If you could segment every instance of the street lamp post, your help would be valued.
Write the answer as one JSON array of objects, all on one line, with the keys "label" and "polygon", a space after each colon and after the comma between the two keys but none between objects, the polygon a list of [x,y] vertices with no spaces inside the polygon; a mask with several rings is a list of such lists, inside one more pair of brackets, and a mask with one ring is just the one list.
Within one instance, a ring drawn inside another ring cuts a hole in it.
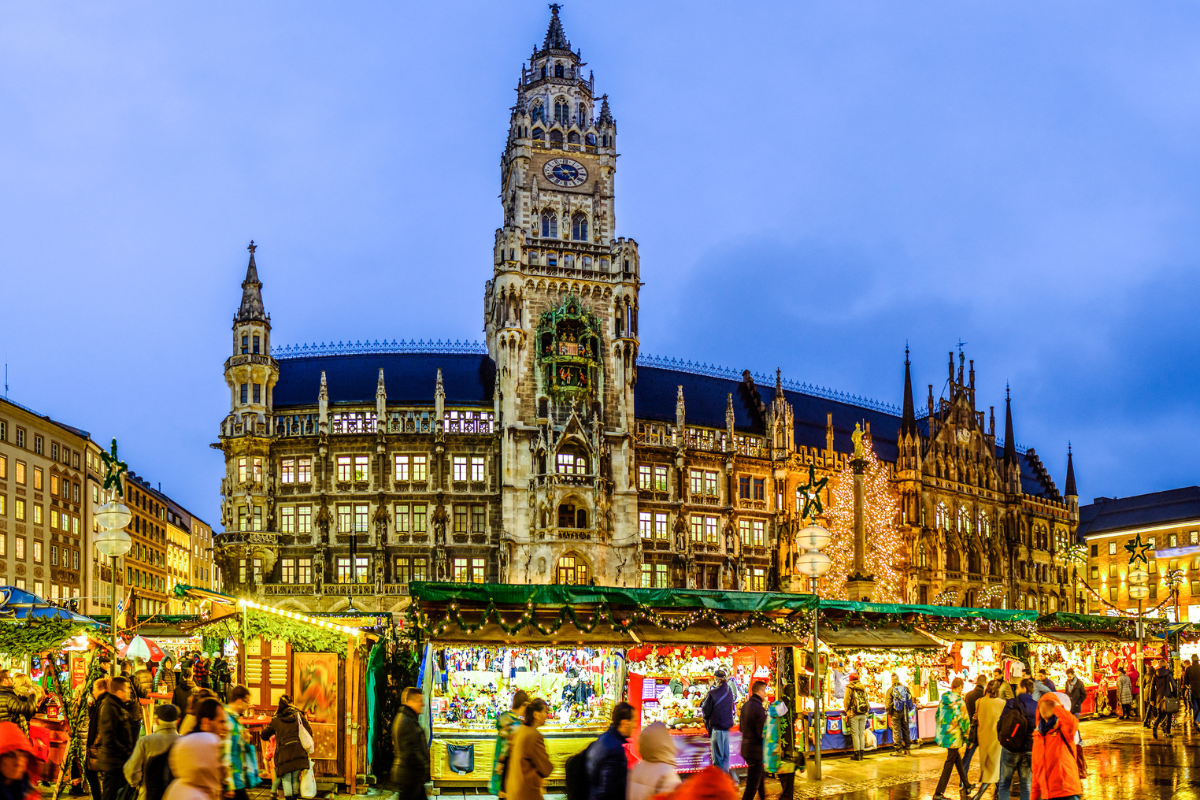
[{"label": "street lamp post", "polygon": [[820,610],[818,579],[830,569],[832,562],[829,556],[820,551],[831,542],[831,534],[823,527],[814,523],[799,531],[796,540],[797,546],[805,551],[797,557],[796,570],[810,578],[813,595],[817,601],[814,609],[813,632],[813,675],[812,692],[814,700],[813,722],[809,729],[813,731],[814,757],[812,768],[808,772],[808,780],[817,781],[822,780],[820,739],[824,729],[821,705],[821,684],[820,679],[818,626]]},{"label": "street lamp post", "polygon": [[110,611],[110,623],[114,651],[110,666],[111,674],[115,676],[117,672],[118,629],[116,620],[117,570],[116,558],[127,553],[132,547],[131,539],[125,530],[132,518],[129,508],[116,498],[123,497],[121,477],[128,467],[117,458],[117,442],[112,439],[111,454],[102,452],[101,457],[107,469],[103,486],[106,493],[106,502],[95,510],[94,521],[102,529],[93,539],[97,551],[109,556],[112,585],[112,605]]},{"label": "street lamp post", "polygon": [[[1149,596],[1149,575],[1143,568],[1131,567],[1127,578],[1129,586],[1128,590],[1129,598],[1138,600],[1138,647],[1137,660],[1138,680],[1142,680],[1144,667],[1143,650],[1144,630],[1143,607],[1143,600]],[[1144,721],[1144,693],[1138,692],[1138,708],[1139,718]]]}]

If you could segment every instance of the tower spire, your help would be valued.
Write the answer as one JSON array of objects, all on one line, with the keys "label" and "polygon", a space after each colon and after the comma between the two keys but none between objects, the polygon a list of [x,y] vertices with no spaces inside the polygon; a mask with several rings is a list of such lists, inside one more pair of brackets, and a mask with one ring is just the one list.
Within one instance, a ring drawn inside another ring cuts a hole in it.
[{"label": "tower spire", "polygon": [[1006,462],[1015,463],[1017,459],[1016,447],[1011,410],[1011,398],[1009,386],[1006,383],[1006,408],[1005,431],[1004,459]]},{"label": "tower spire", "polygon": [[1068,498],[1073,497],[1078,497],[1075,474],[1073,467],[1073,457],[1070,442],[1068,448],[1068,462],[1065,485],[1065,489],[1064,493]]},{"label": "tower spire", "polygon": [[559,11],[562,6],[557,3],[550,3],[549,7],[552,13],[551,19],[548,28],[543,45],[544,50],[556,49],[557,50],[570,50],[570,44],[565,35],[559,16]]},{"label": "tower spire", "polygon": [[914,403],[911,379],[909,348],[906,342],[905,357],[905,371],[902,419],[900,429],[900,437],[910,433],[915,439],[917,433]]},{"label": "tower spire", "polygon": [[256,321],[268,321],[270,316],[266,314],[261,295],[262,284],[258,277],[255,258],[256,245],[252,240],[248,247],[250,255],[245,279],[242,283],[243,296],[235,322]]}]

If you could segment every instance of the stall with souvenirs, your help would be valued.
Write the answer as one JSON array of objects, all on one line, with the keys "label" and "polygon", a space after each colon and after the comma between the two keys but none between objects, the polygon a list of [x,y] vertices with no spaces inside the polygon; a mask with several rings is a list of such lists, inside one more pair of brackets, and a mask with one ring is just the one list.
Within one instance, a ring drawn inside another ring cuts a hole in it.
[{"label": "stall with souvenirs", "polygon": [[1031,674],[1044,669],[1057,691],[1064,693],[1068,669],[1073,669],[1077,677],[1084,681],[1088,693],[1080,711],[1080,716],[1107,715],[1119,710],[1116,693],[1117,678],[1121,669],[1136,670],[1140,677],[1145,673],[1144,666],[1165,653],[1163,640],[1156,635],[1165,630],[1166,620],[1146,619],[1144,642],[1139,647],[1136,617],[1087,615],[1058,612],[1038,618],[1037,635],[1028,647]]},{"label": "stall with souvenirs", "polygon": [[[893,735],[888,724],[887,698],[895,673],[914,703],[907,715],[911,740],[931,740],[936,734],[936,709],[955,677],[972,677],[981,671],[1009,667],[1011,660],[1002,655],[1005,642],[1028,641],[1036,612],[935,606],[925,606],[822,600],[820,624],[823,726],[821,743],[823,751],[852,749],[850,738],[845,728],[845,691],[853,675],[866,692],[869,705],[868,726],[877,747],[892,744]],[[813,705],[810,700],[805,707],[811,713]]]},{"label": "stall with souvenirs", "polygon": [[[678,748],[677,766],[680,773],[699,771],[711,762],[707,735],[700,708],[706,696],[716,683],[718,672],[723,674],[734,693],[736,708],[747,698],[755,681],[762,680],[768,685],[768,705],[774,700],[775,688],[774,650],[770,647],[728,646],[645,645],[627,650],[627,667],[628,675],[626,699],[635,709],[635,728],[639,730],[655,722],[664,722],[676,739]],[[730,767],[739,768],[747,766],[740,754],[741,733],[735,726],[730,735]]]},{"label": "stall with souvenirs", "polygon": [[[408,629],[423,642],[422,689],[426,693],[431,734],[430,769],[435,785],[460,788],[487,786],[496,763],[496,715],[510,707],[512,692],[519,687],[551,704],[551,717],[541,729],[554,770],[547,783],[561,785],[566,758],[581,750],[609,726],[613,704],[625,699],[635,706],[635,731],[629,748],[636,758],[638,730],[654,721],[664,721],[681,740],[680,771],[707,766],[709,750],[697,707],[718,669],[725,669],[742,694],[763,674],[775,693],[772,649],[810,637],[813,599],[806,595],[679,590],[669,591],[607,587],[421,583],[412,584]],[[731,740],[731,754],[739,749]]]}]

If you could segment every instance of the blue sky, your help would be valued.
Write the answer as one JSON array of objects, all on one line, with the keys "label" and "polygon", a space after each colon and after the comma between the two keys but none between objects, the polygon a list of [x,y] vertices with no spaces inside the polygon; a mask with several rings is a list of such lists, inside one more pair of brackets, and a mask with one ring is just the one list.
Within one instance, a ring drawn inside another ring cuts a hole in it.
[{"label": "blue sky", "polygon": [[[944,384],[947,354],[961,338],[976,364],[979,404],[1000,406],[1011,382],[1018,442],[1035,446],[1061,487],[1068,439],[1074,444],[1081,497],[1127,495],[1197,483],[1192,451],[1200,436],[1196,317],[1200,142],[1200,7],[1187,3],[1021,2],[656,3],[589,0],[565,4],[561,18],[618,120],[618,234],[638,239],[643,257],[642,352],[754,369],[899,403],[905,341],[911,344],[918,398]],[[222,456],[210,448],[229,403],[222,375],[250,239],[255,238],[276,344],[371,338],[480,338],[493,231],[501,221],[498,163],[521,62],[543,35],[549,15],[544,2],[462,3],[7,3],[0,12],[0,348],[9,365],[10,398],[120,443],[132,467],[211,522],[217,522]]]}]

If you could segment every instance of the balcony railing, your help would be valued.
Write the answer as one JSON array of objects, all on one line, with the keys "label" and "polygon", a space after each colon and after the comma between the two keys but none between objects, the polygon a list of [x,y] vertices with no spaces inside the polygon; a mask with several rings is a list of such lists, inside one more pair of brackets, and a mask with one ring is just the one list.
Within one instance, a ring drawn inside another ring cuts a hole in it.
[{"label": "balcony railing", "polygon": [[599,149],[597,145],[582,143],[558,142],[552,141],[545,139],[532,139],[532,145],[534,149],[543,149],[562,150],[568,152],[585,152],[595,154]]},{"label": "balcony railing", "polygon": [[214,534],[214,545],[218,547],[237,544],[278,545],[279,533],[267,531],[231,530],[220,533]]}]

